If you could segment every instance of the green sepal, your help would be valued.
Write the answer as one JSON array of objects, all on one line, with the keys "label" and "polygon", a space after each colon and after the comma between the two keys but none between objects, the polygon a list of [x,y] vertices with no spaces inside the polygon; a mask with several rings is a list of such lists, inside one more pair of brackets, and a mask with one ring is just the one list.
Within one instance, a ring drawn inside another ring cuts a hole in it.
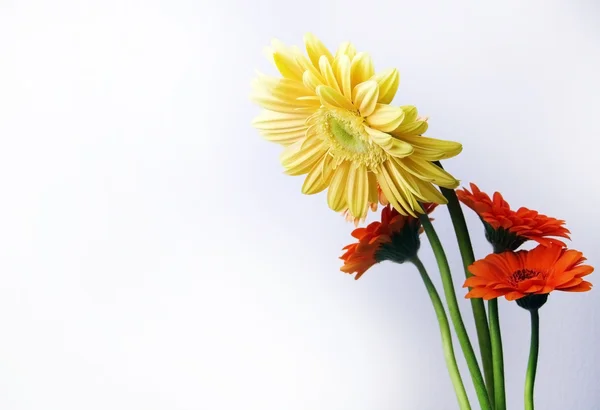
[{"label": "green sepal", "polygon": [[532,311],[536,311],[544,305],[547,301],[549,294],[531,294],[516,300],[516,303],[521,307],[527,310]]},{"label": "green sepal", "polygon": [[501,227],[497,229],[493,228],[490,224],[481,219],[485,229],[485,237],[492,246],[493,250],[496,254],[508,251],[516,251],[527,239],[517,235]]},{"label": "green sepal", "polygon": [[375,261],[380,262],[387,260],[400,264],[410,260],[416,256],[420,247],[419,231],[422,225],[417,220],[408,222],[399,232],[395,233],[391,236],[391,242],[383,244],[378,249],[375,254]]}]

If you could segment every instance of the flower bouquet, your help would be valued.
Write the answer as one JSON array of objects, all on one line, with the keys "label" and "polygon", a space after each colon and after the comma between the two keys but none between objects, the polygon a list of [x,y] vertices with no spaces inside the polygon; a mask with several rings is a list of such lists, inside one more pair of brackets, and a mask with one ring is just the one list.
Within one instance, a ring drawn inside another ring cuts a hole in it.
[{"label": "flower bouquet", "polygon": [[[531,319],[531,341],[524,388],[524,409],[534,410],[534,389],[539,347],[539,311],[552,291],[584,292],[593,286],[583,278],[593,272],[581,252],[567,248],[565,243],[557,238],[570,239],[564,221],[549,217],[524,207],[513,210],[498,191],[490,197],[471,182],[470,189],[457,189],[460,182],[443,168],[441,161],[457,156],[463,150],[460,143],[432,138],[424,135],[428,127],[427,118],[419,116],[416,106],[391,106],[399,84],[399,72],[394,68],[377,73],[369,54],[357,51],[351,43],[343,43],[333,55],[315,35],[307,34],[304,39],[306,53],[275,40],[267,53],[281,75],[277,77],[259,75],[253,85],[252,99],[265,110],[252,123],[267,140],[283,145],[281,162],[288,175],[305,175],[302,193],[315,194],[327,190],[327,203],[332,210],[342,214],[357,226],[365,221],[369,210],[374,211],[383,206],[380,219],[352,232],[355,242],[343,248],[343,271],[358,279],[375,264],[384,261],[413,264],[422,278],[438,319],[444,356],[460,410],[472,409],[457,363],[451,333],[453,329],[467,364],[470,377],[475,389],[479,408],[483,410],[506,410],[502,340],[497,298],[513,301],[529,312]],[[466,290],[458,289],[471,303],[479,351],[477,355],[463,321],[446,254],[430,216],[439,205],[446,205],[452,221],[464,267]],[[485,237],[492,247],[492,253],[479,260],[475,258],[461,203],[478,215],[484,227]],[[434,252],[443,287],[443,300],[418,255],[423,231]],[[518,249],[527,241],[538,242],[532,250]]]}]

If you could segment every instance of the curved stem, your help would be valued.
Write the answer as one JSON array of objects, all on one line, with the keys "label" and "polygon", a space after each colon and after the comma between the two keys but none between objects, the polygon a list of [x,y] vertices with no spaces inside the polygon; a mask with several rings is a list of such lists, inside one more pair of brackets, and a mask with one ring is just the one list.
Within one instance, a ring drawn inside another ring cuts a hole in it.
[{"label": "curved stem", "polygon": [[537,367],[539,348],[539,314],[537,309],[535,309],[530,311],[531,315],[531,338],[530,351],[526,376],[525,385],[525,410],[534,410],[534,386]]},{"label": "curved stem", "polygon": [[[485,307],[483,300],[479,298],[471,298],[470,301],[477,332],[478,341],[485,380],[491,402],[493,402],[495,394],[492,347]],[[474,262],[474,254],[469,234],[464,215],[455,191],[454,189],[441,188],[442,193],[448,202],[448,208],[455,232],[463,264],[465,275],[467,278],[472,275],[467,268]],[[437,165],[443,168],[438,161]]]},{"label": "curved stem", "polygon": [[505,383],[504,376],[503,353],[502,343],[499,319],[498,304],[498,299],[493,299],[488,302],[489,314],[489,322],[491,334],[491,341],[493,357],[493,363],[495,395],[494,399],[495,403],[495,410],[506,410]]},{"label": "curved stem", "polygon": [[439,325],[442,341],[444,355],[446,363],[459,405],[461,410],[470,410],[471,408],[457,364],[452,343],[452,337],[451,332],[443,303],[422,262],[418,257],[414,257],[411,261],[417,268],[422,278],[433,305]]},{"label": "curved stem", "polygon": [[446,256],[438,236],[427,214],[421,214],[419,218],[433,249],[442,279],[444,292],[455,331],[464,355],[475,387],[481,410],[490,410],[492,409],[483,377],[467,332],[460,313],[450,270]]}]

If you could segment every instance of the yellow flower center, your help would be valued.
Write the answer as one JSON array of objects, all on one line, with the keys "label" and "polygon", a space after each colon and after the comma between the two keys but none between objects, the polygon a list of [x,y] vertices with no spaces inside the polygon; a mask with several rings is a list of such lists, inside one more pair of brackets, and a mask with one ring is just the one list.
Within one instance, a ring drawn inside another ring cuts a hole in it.
[{"label": "yellow flower center", "polygon": [[384,150],[377,145],[373,143],[365,129],[364,118],[356,113],[350,111],[321,108],[317,114],[322,128],[323,133],[327,138],[330,144],[329,151],[336,160],[337,164],[347,160],[364,165],[371,170],[375,169],[388,158]]}]

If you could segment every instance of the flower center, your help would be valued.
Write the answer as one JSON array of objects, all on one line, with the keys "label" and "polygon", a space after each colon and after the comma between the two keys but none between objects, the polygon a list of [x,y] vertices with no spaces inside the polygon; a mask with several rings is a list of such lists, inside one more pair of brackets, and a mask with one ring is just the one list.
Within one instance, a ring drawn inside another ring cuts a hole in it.
[{"label": "flower center", "polygon": [[346,110],[321,108],[315,115],[321,132],[326,138],[330,145],[329,152],[334,158],[338,164],[344,161],[349,161],[367,166],[368,170],[374,170],[382,163],[387,160],[388,156],[383,149],[376,144],[374,144],[365,129],[364,120],[360,115]]},{"label": "flower center", "polygon": [[328,117],[328,122],[329,130],[337,142],[347,150],[357,153],[364,153],[368,149],[366,141],[363,140],[358,128],[352,121],[330,114]]},{"label": "flower center", "polygon": [[516,271],[510,276],[509,281],[514,284],[517,284],[528,279],[530,279],[539,275],[539,272],[533,271],[535,270],[525,269],[521,269]]}]

